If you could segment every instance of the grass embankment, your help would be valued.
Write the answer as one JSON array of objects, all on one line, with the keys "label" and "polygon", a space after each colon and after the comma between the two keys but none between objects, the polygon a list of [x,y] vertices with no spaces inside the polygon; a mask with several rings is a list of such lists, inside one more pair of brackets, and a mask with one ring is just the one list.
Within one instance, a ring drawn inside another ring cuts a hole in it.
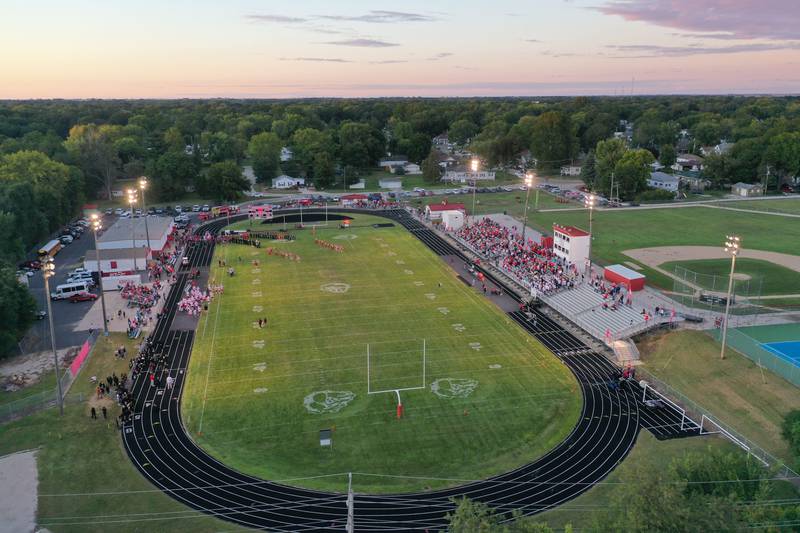
[{"label": "grass embankment", "polygon": [[757,444],[787,464],[792,464],[792,459],[788,446],[781,435],[781,425],[784,417],[790,410],[800,408],[800,393],[796,387],[767,370],[762,370],[754,363],[737,352],[728,349],[724,360],[720,360],[720,345],[706,333],[695,331],[678,331],[649,336],[637,343],[644,363],[644,369],[676,389],[709,411],[721,421]]},{"label": "grass embankment", "polygon": [[[735,293],[741,294],[757,295],[760,287],[760,295],[793,294],[800,294],[800,273],[785,267],[763,260],[744,258],[738,258],[736,262],[736,274],[745,275],[751,279],[735,279]],[[701,260],[668,262],[659,266],[663,269],[672,273],[677,265],[702,275],[696,281],[696,285],[706,289],[723,292],[727,290],[728,281],[731,263],[730,259],[709,259]],[[695,284],[695,279],[691,278],[687,280]],[[710,276],[716,276],[715,280]]]},{"label": "grass embankment", "polygon": [[[350,472],[438,478],[477,479],[516,467],[538,457],[562,441],[576,423],[582,401],[571,373],[550,353],[513,323],[487,299],[457,278],[448,266],[402,227],[374,228],[369,224],[386,219],[356,215],[351,230],[339,230],[336,226],[296,232],[297,240],[289,243],[265,243],[261,250],[233,245],[217,247],[211,274],[226,287],[201,320],[195,342],[182,404],[186,426],[201,446],[233,467],[271,480]],[[359,476],[358,491],[400,491],[447,485],[435,480]],[[427,350],[426,389],[400,392],[406,411],[402,420],[396,420],[396,388],[421,387],[423,339]],[[343,490],[346,477],[337,477],[295,482],[315,488]],[[319,430],[333,428],[333,450],[319,447]],[[268,246],[301,256],[301,261],[293,261],[265,252]],[[390,391],[382,394],[367,395],[367,343],[371,353],[370,389]],[[345,247],[343,254],[315,245],[314,237]],[[217,267],[220,258],[236,269],[236,277],[226,276],[227,267]],[[268,327],[259,329],[257,319],[268,317]]]},{"label": "grass embankment", "polygon": [[[120,412],[113,400],[101,400],[107,406],[109,418],[104,421],[97,402],[98,421],[89,417],[90,402],[68,403],[61,418],[57,408],[52,408],[13,422],[0,426],[0,455],[39,447],[37,458],[39,485],[37,525],[57,533],[68,532],[206,531],[237,530],[235,526],[193,511],[159,491],[138,472],[125,454],[114,419]],[[112,352],[121,344],[126,344],[130,354],[135,346],[125,335],[112,333],[108,340],[101,337],[91,357],[69,393],[73,398],[79,395],[94,398],[94,385],[88,381],[93,374],[102,379],[113,372],[120,373],[128,371],[128,360],[115,359]]]}]

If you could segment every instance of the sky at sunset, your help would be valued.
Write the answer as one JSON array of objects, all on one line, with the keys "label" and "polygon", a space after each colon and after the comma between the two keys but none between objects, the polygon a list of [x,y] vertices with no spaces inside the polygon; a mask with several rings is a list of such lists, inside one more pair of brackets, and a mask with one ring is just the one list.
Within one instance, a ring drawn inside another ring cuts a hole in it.
[{"label": "sky at sunset", "polygon": [[131,98],[455,96],[704,93],[800,93],[800,0],[616,0],[370,1],[174,0],[125,2],[113,0],[32,1],[3,0],[0,21],[0,99],[45,98]]}]

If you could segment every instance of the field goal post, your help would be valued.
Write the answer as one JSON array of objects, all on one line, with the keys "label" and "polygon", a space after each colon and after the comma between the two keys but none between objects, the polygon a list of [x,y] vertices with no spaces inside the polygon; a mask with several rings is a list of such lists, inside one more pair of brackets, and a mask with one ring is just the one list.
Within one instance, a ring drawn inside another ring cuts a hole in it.
[{"label": "field goal post", "polygon": [[421,386],[393,388],[389,388],[380,390],[371,390],[371,352],[369,342],[366,346],[367,358],[367,395],[390,393],[396,393],[397,401],[396,415],[398,419],[402,418],[404,410],[400,393],[403,391],[408,391],[426,389],[427,387],[426,375],[427,349],[426,339],[422,339],[422,382]]}]

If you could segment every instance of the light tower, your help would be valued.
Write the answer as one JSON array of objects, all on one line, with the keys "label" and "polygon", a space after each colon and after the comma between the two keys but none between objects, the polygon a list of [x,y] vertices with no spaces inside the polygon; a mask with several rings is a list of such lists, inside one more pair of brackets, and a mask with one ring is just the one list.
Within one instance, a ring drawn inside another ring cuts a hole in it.
[{"label": "light tower", "polygon": [[726,236],[725,248],[725,252],[731,255],[731,268],[727,293],[725,312],[722,327],[722,336],[720,358],[724,360],[727,333],[729,312],[732,295],[733,284],[736,258],[740,250],[740,236]]},{"label": "light tower", "polygon": [[476,185],[477,178],[477,174],[479,167],[479,161],[476,157],[471,160],[470,168],[473,175],[473,204],[472,209],[473,223],[475,222],[476,214],[476,192],[477,188]]},{"label": "light tower", "polygon": [[56,377],[57,385],[58,402],[61,416],[63,416],[64,412],[63,403],[63,393],[60,378],[58,356],[56,346],[53,318],[51,299],[49,288],[49,278],[55,275],[55,265],[52,257],[47,256],[43,256],[41,260],[42,264],[42,270],[45,288],[45,296],[47,305],[51,344],[54,360],[54,369]]},{"label": "light tower", "polygon": [[91,220],[94,238],[96,257],[96,264],[98,276],[98,282],[101,298],[103,321],[103,330],[104,336],[109,336],[108,323],[106,312],[106,303],[105,303],[100,257],[100,253],[97,238],[98,232],[102,227],[99,215],[95,213],[91,215]]},{"label": "light tower", "polygon": [[531,171],[527,171],[525,175],[524,181],[526,188],[526,198],[524,212],[524,221],[522,231],[522,243],[524,248],[526,242],[525,239],[525,235],[527,226],[528,216],[528,209],[530,190],[533,183],[533,174]]},{"label": "light tower", "polygon": [[127,192],[128,196],[128,200],[130,207],[130,214],[132,242],[134,269],[135,273],[138,269],[136,258],[136,249],[135,232],[134,209],[136,202],[136,189],[128,189]]},{"label": "light tower", "polygon": [[[145,190],[148,184],[148,179],[143,176],[139,180],[139,187],[141,191],[141,201],[143,214],[145,221],[145,230],[147,242],[146,248],[148,255],[150,250],[151,244],[149,234],[148,223],[147,219],[148,217],[146,205],[145,200]],[[146,260],[147,262],[147,255]]]},{"label": "light tower", "polygon": [[585,206],[589,211],[589,250],[587,258],[586,273],[588,278],[591,274],[591,254],[593,237],[593,210],[597,202],[596,196],[593,193],[589,193],[585,198],[584,202]]}]

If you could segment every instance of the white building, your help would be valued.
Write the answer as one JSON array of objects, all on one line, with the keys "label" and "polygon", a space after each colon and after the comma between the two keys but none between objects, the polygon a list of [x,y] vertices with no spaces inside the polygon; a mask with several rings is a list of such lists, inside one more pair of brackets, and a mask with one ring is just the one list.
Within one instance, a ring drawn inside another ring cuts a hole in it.
[{"label": "white building", "polygon": [[[122,249],[100,249],[100,269],[102,273],[102,290],[117,290],[119,285],[127,281],[138,283],[142,280],[137,272],[145,269],[147,262],[147,251],[142,248],[126,248]],[[82,266],[91,273],[97,272],[96,250],[88,250]]]},{"label": "white building", "polygon": [[446,203],[446,201],[440,204],[430,204],[425,207],[425,215],[430,220],[437,220],[442,219],[443,213],[448,212],[458,212],[465,216],[466,209],[463,203]]},{"label": "white building", "polygon": [[[145,217],[119,219],[99,237],[97,247],[101,250],[139,249],[148,248],[152,254],[158,254],[164,249],[174,228],[174,221],[169,217],[147,216],[147,227],[145,227]],[[150,238],[149,247],[147,240],[148,233]]]},{"label": "white building", "polygon": [[738,182],[732,186],[732,194],[744,197],[759,196],[763,194],[762,186],[759,184],[747,184],[742,182]]},{"label": "white building", "polygon": [[402,180],[399,178],[384,178],[379,180],[379,187],[386,189],[402,189]]},{"label": "white building", "polygon": [[446,210],[441,212],[442,223],[446,231],[455,231],[463,227],[465,220],[465,215],[464,211],[456,210]]},{"label": "white building", "polygon": [[395,167],[402,167],[409,163],[407,155],[399,155],[391,156],[387,157],[380,160],[379,166],[383,168],[387,171],[394,172]]},{"label": "white building", "polygon": [[703,163],[704,161],[702,157],[691,154],[681,154],[677,156],[676,161],[671,167],[674,171],[699,171],[703,169]]},{"label": "white building", "polygon": [[293,151],[288,147],[282,147],[281,150],[280,158],[281,162],[286,162],[292,160],[293,156]]},{"label": "white building", "polygon": [[446,170],[441,180],[442,182],[464,183],[476,181],[495,181],[495,171],[483,171],[473,172],[469,170],[461,169],[453,169],[451,170]]},{"label": "white building", "polygon": [[277,189],[286,189],[291,188],[297,186],[301,186],[305,184],[304,178],[294,178],[290,176],[286,175],[282,175],[272,179],[272,188]]},{"label": "white building", "polygon": [[402,167],[406,175],[418,175],[423,173],[419,164],[413,163],[408,163]]},{"label": "white building", "polygon": [[652,172],[647,181],[649,186],[659,189],[671,192],[677,192],[680,184],[680,178],[672,175],[661,172]]},{"label": "white building", "polygon": [[570,164],[568,165],[561,166],[560,173],[561,176],[580,176],[582,168],[581,164]]},{"label": "white building", "polygon": [[555,255],[564,259],[570,263],[582,268],[589,261],[590,241],[590,234],[580,229],[573,226],[562,226],[555,224],[553,226],[553,249]]}]

